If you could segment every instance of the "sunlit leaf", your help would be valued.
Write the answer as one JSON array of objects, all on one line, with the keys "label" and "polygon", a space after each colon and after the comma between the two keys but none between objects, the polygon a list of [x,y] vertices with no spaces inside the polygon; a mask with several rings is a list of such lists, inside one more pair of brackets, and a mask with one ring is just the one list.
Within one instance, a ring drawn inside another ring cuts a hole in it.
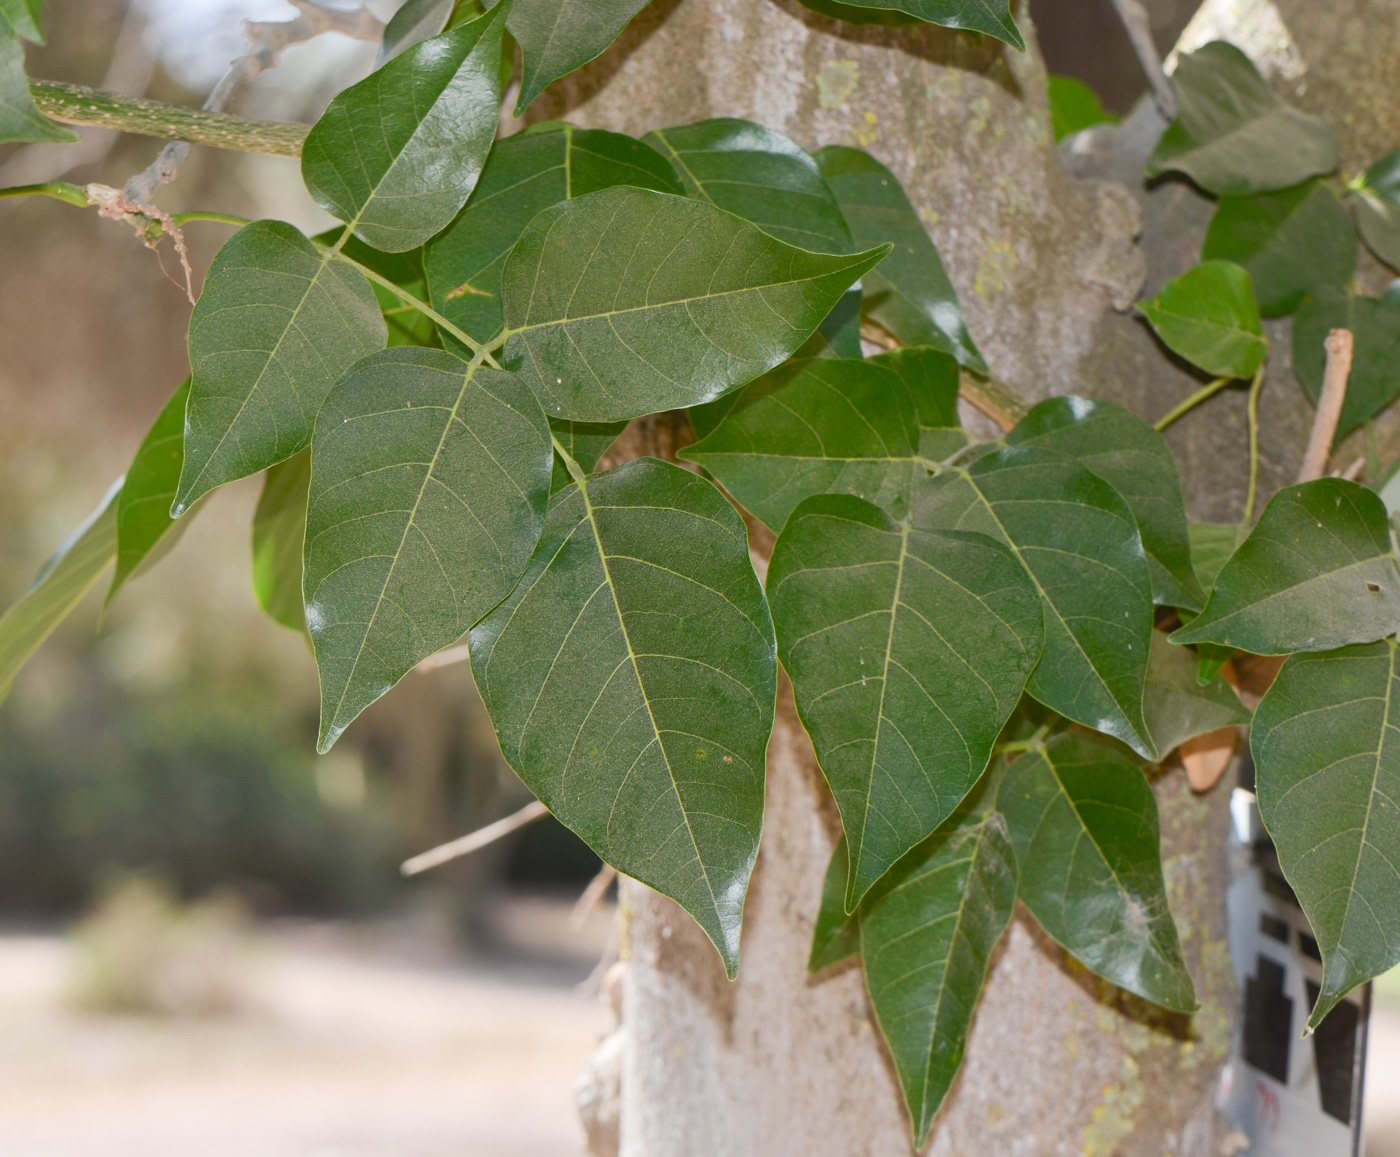
[{"label": "sunlit leaf", "polygon": [[997,807],[1005,818],[1019,866],[1019,897],[1052,938],[1094,973],[1133,993],[1173,1011],[1190,1012],[1196,1008],[1194,985],[1181,953],[1178,933],[1167,902],[1161,861],[1158,815],[1153,794],[1141,770],[1112,745],[1090,737],[1066,734],[1012,761],[998,792]]},{"label": "sunlit leaf", "polygon": [[1351,294],[1344,290],[1324,286],[1300,308],[1294,319],[1292,334],[1293,363],[1296,376],[1315,405],[1320,396],[1326,362],[1325,339],[1332,328],[1347,328],[1354,337],[1352,364],[1336,434],[1337,442],[1387,407],[1400,393],[1400,302]]},{"label": "sunlit leaf", "polygon": [[1400,801],[1400,680],[1397,676],[1397,642],[1392,640],[1288,659],[1257,709],[1251,738],[1260,814],[1278,852],[1280,864],[1307,917],[1322,953],[1323,984],[1308,1024],[1314,1028],[1348,991],[1400,963]]},{"label": "sunlit leaf", "polygon": [[1198,680],[1198,658],[1189,648],[1171,644],[1162,632],[1153,630],[1144,705],[1148,729],[1161,756],[1165,757],[1187,740],[1227,727],[1248,724],[1250,714],[1231,687],[1217,676],[1203,686]]},{"label": "sunlit leaf", "polygon": [[300,633],[307,630],[303,598],[303,561],[312,452],[307,449],[268,470],[254,517],[252,531],[252,568],[254,593],[262,609],[276,622]]},{"label": "sunlit leaf", "polygon": [[517,0],[507,27],[522,47],[523,75],[515,110],[517,118],[554,81],[578,69],[604,52],[649,0]]},{"label": "sunlit leaf", "polygon": [[617,186],[546,209],[534,219],[506,262],[502,287],[509,338],[505,354],[536,391],[550,417],[589,422],[613,421],[709,401],[783,362],[813,333],[848,288],[887,253],[887,246],[852,255],[817,255],[786,245],[739,218],[695,199]]},{"label": "sunlit leaf", "polygon": [[1057,142],[1072,134],[1101,123],[1117,123],[1120,118],[1104,109],[1095,91],[1081,81],[1069,76],[1051,74],[1048,79],[1048,91],[1053,129]]},{"label": "sunlit leaf", "polygon": [[552,498],[545,530],[529,569],[514,592],[470,633],[473,670],[508,763],[561,821],[584,839],[605,861],[682,904],[714,942],[731,977],[737,972],[743,902],[761,831],[766,748],[776,708],[776,655],[771,620],[749,557],[746,529],[737,512],[709,482],[678,467],[643,457],[569,487]]},{"label": "sunlit leaf", "polygon": [[845,838],[843,834],[838,840],[831,857],[823,881],[820,907],[814,925],[812,943],[807,966],[809,973],[815,973],[858,954],[860,949],[860,938],[857,913],[846,913],[845,905],[849,860]]},{"label": "sunlit leaf", "polygon": [[332,391],[318,419],[313,442],[305,550],[304,593],[307,619],[321,676],[322,712],[319,750],[327,750],[350,722],[427,656],[455,641],[513,589],[526,567],[544,522],[552,454],[547,425],[536,401],[516,376],[469,364],[441,350],[385,350],[357,364]]},{"label": "sunlit leaf", "polygon": [[1249,379],[1263,363],[1268,349],[1247,270],[1230,262],[1208,260],[1167,284],[1156,296],[1139,302],[1138,307],[1164,343],[1175,353],[1211,374]]}]

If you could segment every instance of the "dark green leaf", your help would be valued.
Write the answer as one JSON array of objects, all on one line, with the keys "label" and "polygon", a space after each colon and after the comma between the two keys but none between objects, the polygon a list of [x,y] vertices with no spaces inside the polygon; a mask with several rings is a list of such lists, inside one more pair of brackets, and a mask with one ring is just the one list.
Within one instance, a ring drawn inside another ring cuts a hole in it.
[{"label": "dark green leaf", "polygon": [[381,65],[416,44],[436,36],[445,29],[454,8],[454,0],[406,0],[385,26],[377,62]]},{"label": "dark green leaf", "polygon": [[874,25],[898,27],[919,23],[916,17],[889,9],[858,7],[835,0],[799,0],[803,5],[812,11],[830,18],[857,25]]},{"label": "dark green leaf", "polygon": [[903,347],[870,359],[874,364],[893,371],[900,378],[913,404],[919,429],[918,452],[924,459],[940,462],[968,444],[957,409],[957,400],[960,387],[960,368],[950,355],[931,347]]},{"label": "dark green leaf", "polygon": [[319,750],[326,750],[356,716],[424,658],[455,641],[512,590],[525,569],[542,528],[547,500],[552,452],[547,425],[536,401],[515,375],[471,365],[441,350],[386,350],[358,363],[329,394],[315,427],[306,533],[304,591],[307,619],[321,675],[322,711]]},{"label": "dark green leaf", "polygon": [[1330,186],[1315,180],[1276,192],[1221,199],[1210,224],[1201,251],[1202,260],[1229,260],[1248,270],[1261,315],[1269,317],[1293,313],[1309,293],[1323,286],[1343,287],[1351,280],[1357,257],[1356,231]]},{"label": "dark green leaf", "polygon": [[292,630],[305,633],[307,629],[303,598],[303,561],[312,452],[307,449],[267,471],[252,527],[253,587],[259,605],[275,621]]},{"label": "dark green leaf", "polygon": [[174,393],[139,446],[117,500],[117,566],[105,600],[109,604],[126,581],[135,575],[143,565],[155,562],[170,549],[188,524],[188,520],[177,522],[169,514],[182,467],[186,403],[190,384],[187,379]]},{"label": "dark green leaf", "polygon": [[994,949],[1010,921],[1017,894],[1017,864],[1002,815],[992,814],[964,818],[934,835],[903,859],[873,896],[860,918],[861,953],[873,1009],[894,1061],[911,1119],[915,1144],[921,1148],[962,1062],[973,1015]]},{"label": "dark green leaf", "polygon": [[794,354],[796,358],[819,357],[858,359],[863,357],[860,332],[862,292],[858,286],[845,293],[809,341]]},{"label": "dark green leaf", "polygon": [[217,486],[264,470],[308,445],[318,411],[334,383],[356,360],[385,345],[386,326],[369,283],[361,273],[316,247],[293,226],[277,221],[258,221],[240,230],[222,248],[212,264],[190,322],[189,352],[193,375],[186,413],[185,457],[172,516],[176,516]]},{"label": "dark green leaf", "polygon": [[547,209],[534,219],[506,262],[502,288],[509,339],[505,353],[535,389],[550,416],[584,422],[614,421],[708,401],[780,364],[807,340],[851,285],[887,254],[888,246],[853,255],[817,255],[786,245],[739,218],[698,200],[627,187],[614,187]]},{"label": "dark green leaf", "polygon": [[1336,169],[1340,159],[1338,143],[1326,121],[1281,102],[1259,74],[1247,56],[1232,44],[1216,41],[1180,58],[1172,80],[1177,96],[1177,113],[1147,162],[1147,176],[1156,177],[1169,172],[1184,173],[1205,190],[1221,195],[1241,195],[1282,189]]},{"label": "dark green leaf", "polygon": [[[549,423],[551,431],[585,473],[590,472],[627,426],[626,422],[587,424],[550,419]],[[556,492],[570,483],[571,479],[563,461],[555,456],[550,493]]]},{"label": "dark green leaf", "polygon": [[1315,405],[1320,395],[1326,359],[1324,343],[1330,329],[1340,327],[1352,331],[1354,342],[1352,366],[1336,435],[1337,442],[1390,404],[1400,393],[1400,302],[1354,295],[1326,286],[1302,306],[1295,318],[1292,332],[1293,360],[1296,376]]},{"label": "dark green leaf", "polygon": [[1190,649],[1170,643],[1162,632],[1153,630],[1144,705],[1148,728],[1159,753],[1163,758],[1189,739],[1226,727],[1248,724],[1250,715],[1230,686],[1216,677],[1202,685],[1198,680],[1198,657]]},{"label": "dark green leaf", "polygon": [[1128,991],[1173,1011],[1192,1012],[1196,1006],[1193,982],[1182,957],[1177,930],[1167,902],[1161,862],[1158,814],[1153,794],[1141,770],[1114,747],[1094,738],[1065,734],[1011,762],[996,802],[1005,818],[1019,866],[1019,896],[1048,934],[1091,971]]},{"label": "dark green leaf", "polygon": [[1096,93],[1087,85],[1073,77],[1051,74],[1048,79],[1048,91],[1053,129],[1057,142],[1072,134],[1101,123],[1118,123],[1119,117],[1104,109]]},{"label": "dark green leaf", "polygon": [[1251,378],[1263,363],[1268,350],[1247,270],[1226,261],[1207,261],[1169,283],[1155,296],[1137,304],[1162,341],[1174,352],[1213,375],[1240,378]]},{"label": "dark green leaf", "polygon": [[734,118],[721,118],[654,131],[643,139],[670,160],[684,184],[685,192],[756,224],[768,234],[803,250],[830,253],[852,253],[856,248],[839,204],[811,156],[782,134],[750,121]]},{"label": "dark green leaf", "polygon": [[108,492],[92,515],[67,538],[45,564],[24,596],[0,617],[0,702],[7,696],[16,674],[97,581],[116,557],[117,547],[116,507],[121,484],[120,479]]},{"label": "dark green leaf", "polygon": [[433,302],[438,311],[478,341],[487,342],[502,329],[501,275],[509,253],[536,214],[557,203],[617,185],[630,185],[679,194],[683,191],[668,162],[648,146],[622,135],[555,122],[535,127],[496,144],[469,202],[453,224],[428,246],[427,271]]},{"label": "dark green leaf", "polygon": [[522,47],[523,75],[515,112],[518,118],[552,82],[576,70],[603,53],[650,0],[518,0],[507,27]]},{"label": "dark green leaf", "polygon": [[988,370],[967,329],[956,293],[947,276],[938,253],[897,178],[888,168],[860,149],[830,145],[814,155],[818,165],[836,197],[857,245],[865,247],[890,242],[894,247],[889,257],[863,279],[864,312],[906,345],[931,346],[952,354],[961,364],[984,374]]},{"label": "dark green leaf", "polygon": [[819,358],[785,363],[747,388],[720,424],[701,441],[680,451],[680,458],[701,464],[749,511],[774,530],[780,530],[795,507],[808,496],[825,493],[850,493],[876,503],[900,518],[908,512],[909,493],[917,478],[927,473],[916,451],[919,434],[914,407],[897,374],[871,361]]},{"label": "dark green leaf", "polygon": [[35,106],[29,90],[25,72],[25,52],[20,39],[7,27],[0,23],[0,144],[8,142],[71,142],[79,139],[76,134],[44,116]]},{"label": "dark green leaf", "polygon": [[1046,639],[1044,653],[1026,688],[1033,697],[1062,715],[1122,740],[1147,758],[1156,759],[1142,711],[1153,612],[1150,575],[1132,509],[1111,485],[1066,456],[1042,449],[1014,447],[987,454],[967,468],[951,470],[923,485],[915,499],[915,526],[984,532],[1009,546],[1034,580],[1043,601]]},{"label": "dark green leaf", "polygon": [[1308,1024],[1314,1029],[1348,991],[1400,963],[1400,745],[1394,720],[1400,712],[1400,681],[1397,677],[1397,645],[1394,639],[1320,654],[1290,656],[1259,705],[1251,733],[1260,814],[1278,852],[1280,864],[1307,917],[1322,953],[1323,984]]},{"label": "dark green leaf", "polygon": [[1282,489],[1270,501],[1256,527],[1221,570],[1203,613],[1171,636],[1174,643],[1216,643],[1260,655],[1329,650],[1349,644],[1377,641],[1400,629],[1400,574],[1392,554],[1385,506],[1372,490],[1342,479],[1326,478]]},{"label": "dark green leaf", "polygon": [[1075,396],[1052,398],[1035,406],[1006,437],[1007,445],[1032,446],[1065,453],[1111,484],[1130,505],[1138,525],[1151,576],[1154,602],[1198,612],[1206,597],[1193,571],[1185,510],[1176,463],[1164,438],[1153,427],[1122,407]]},{"label": "dark green leaf", "polygon": [[682,904],[714,942],[731,977],[737,972],[743,901],[759,843],[766,753],[777,697],[775,644],[768,610],[749,558],[746,529],[737,512],[710,483],[678,467],[643,457],[565,489],[552,499],[544,533],[527,573],[510,597],[470,633],[473,670],[508,763],[560,820],[584,839],[604,860]]},{"label": "dark green leaf", "polygon": [[1395,269],[1400,269],[1400,148],[1383,156],[1368,169],[1352,203],[1360,232],[1367,245],[1378,258]]},{"label": "dark green leaf", "polygon": [[453,221],[474,188],[496,134],[499,115],[502,24],[512,0],[503,0],[486,15],[409,49],[335,97],[307,137],[302,154],[302,176],[317,203],[350,226],[367,244],[390,253],[417,248]]},{"label": "dark green leaf", "polygon": [[809,973],[815,973],[858,954],[860,947],[858,916],[845,910],[849,858],[845,838],[842,834],[834,848],[823,882],[821,902],[814,926],[812,943],[807,966]]},{"label": "dark green leaf", "polygon": [[[352,234],[340,248],[347,257],[379,274],[423,302],[427,302],[428,290],[424,264],[424,250],[420,248],[400,253],[387,253],[374,249]],[[388,344],[392,347],[407,345],[439,346],[440,342],[435,323],[420,311],[416,310],[383,286],[370,283],[388,327]],[[344,232],[343,228],[337,226],[310,239],[320,247],[334,248]]]},{"label": "dark green leaf", "polygon": [[7,25],[18,37],[39,45],[45,44],[41,20],[43,0],[0,0],[0,31]]},{"label": "dark green leaf", "polygon": [[845,902],[848,912],[896,861],[946,820],[986,770],[993,744],[1016,705],[1041,652],[1045,630],[1039,596],[1024,569],[1007,549],[984,534],[911,530],[862,500],[842,495],[818,495],[797,507],[774,548],[767,584],[783,664],[793,682],[797,707],[839,807],[852,861]]},{"label": "dark green leaf", "polygon": [[[1193,566],[1207,594],[1213,587],[1221,569],[1247,535],[1249,529],[1242,524],[1192,523],[1189,528]],[[1197,679],[1199,687],[1210,684],[1235,652],[1235,648],[1211,643],[1197,644]],[[1189,618],[1183,625],[1190,626]]]},{"label": "dark green leaf", "polygon": [[1024,41],[1011,15],[1010,0],[859,0],[841,4],[802,1],[817,11],[831,14],[829,8],[852,8],[904,14],[926,23],[984,33],[1024,51]]}]

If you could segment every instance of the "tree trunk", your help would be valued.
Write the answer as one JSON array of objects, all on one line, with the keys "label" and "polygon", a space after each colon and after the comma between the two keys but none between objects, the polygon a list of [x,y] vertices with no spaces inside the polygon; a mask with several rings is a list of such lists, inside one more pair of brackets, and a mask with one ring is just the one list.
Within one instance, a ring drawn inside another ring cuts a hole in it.
[{"label": "tree trunk", "polygon": [[[1163,124],[1148,105],[1120,128],[1084,135],[1062,161],[1053,143],[1042,65],[1027,18],[1028,53],[936,28],[851,27],[816,16],[791,0],[656,0],[603,59],[553,88],[532,114],[633,133],[718,115],[756,119],[813,148],[833,142],[862,145],[892,167],[921,211],[961,296],[970,329],[996,376],[1030,400],[1072,391],[1116,400],[1153,419],[1201,383],[1165,355],[1128,309],[1147,279],[1152,288],[1193,264],[1211,205],[1181,182],[1144,190],[1141,166]],[[769,758],[765,835],[745,917],[742,972],[731,985],[701,932],[678,907],[635,883],[623,888],[621,911],[620,1026],[580,1085],[592,1151],[629,1157],[902,1157],[910,1152],[909,1128],[894,1075],[871,1015],[859,968],[849,963],[812,978],[804,970],[822,880],[839,822],[784,682]],[[1169,894],[1203,1006],[1192,1019],[1165,1015],[1076,968],[1020,913],[998,953],[972,1032],[966,1062],[935,1127],[932,1154],[1213,1156],[1219,1148],[1211,1097],[1230,1041],[1236,1000],[1224,937],[1226,780],[1205,796],[1193,795],[1178,768],[1156,778]],[[1280,25],[1300,24],[1296,44],[1327,54],[1315,71],[1309,50],[1280,85],[1341,125],[1341,111],[1359,112],[1341,133],[1350,167],[1400,142],[1394,107],[1400,0],[1285,0]],[[1245,478],[1243,397],[1228,391],[1172,432],[1194,518],[1238,519]],[[1293,479],[1311,415],[1289,367],[1286,324],[1270,332],[1275,351],[1264,393],[1263,494]],[[1209,0],[1219,30],[1237,40],[1268,0]],[[676,427],[655,420],[628,436],[626,453],[670,453]]]}]

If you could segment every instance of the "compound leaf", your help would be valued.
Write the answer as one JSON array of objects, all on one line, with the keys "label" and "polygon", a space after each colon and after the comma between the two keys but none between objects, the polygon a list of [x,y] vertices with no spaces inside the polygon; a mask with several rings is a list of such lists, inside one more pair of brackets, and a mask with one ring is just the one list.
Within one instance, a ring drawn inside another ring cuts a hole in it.
[{"label": "compound leaf", "polygon": [[319,750],[327,750],[354,718],[424,658],[455,641],[511,591],[525,569],[543,527],[552,459],[548,427],[535,399],[514,375],[469,364],[442,351],[409,348],[383,351],[357,364],[328,396],[313,438],[304,566],[305,612],[321,676],[322,710]]},{"label": "compound leaf", "polygon": [[1280,864],[1308,919],[1322,953],[1324,981],[1308,1024],[1315,1028],[1348,991],[1400,963],[1400,735],[1396,722],[1400,699],[1395,639],[1313,655],[1294,655],[1287,660],[1256,711],[1251,742],[1261,816],[1277,850]]},{"label": "compound leaf", "polygon": [[824,969],[858,954],[860,949],[858,914],[846,912],[845,905],[849,867],[849,858],[844,833],[837,841],[824,876],[820,906],[814,925],[812,943],[807,966],[809,973],[816,974]]},{"label": "compound leaf", "polygon": [[1336,435],[1337,442],[1389,405],[1400,393],[1400,301],[1354,295],[1332,287],[1322,287],[1300,308],[1293,322],[1292,340],[1294,373],[1315,405],[1320,396],[1326,359],[1324,342],[1331,328],[1350,329],[1354,337],[1353,360]]},{"label": "compound leaf", "polygon": [[550,83],[574,71],[603,53],[648,2],[644,0],[518,0],[506,24],[522,49],[523,75],[514,115],[519,117]]},{"label": "compound leaf", "polygon": [[1161,862],[1158,814],[1153,794],[1141,770],[1116,748],[1095,738],[1066,734],[1012,761],[999,790],[996,805],[1005,818],[1020,869],[1019,896],[1049,935],[1091,971],[1126,990],[1172,1011],[1191,1012],[1196,1008],[1194,989],[1167,901]]},{"label": "compound leaf", "polygon": [[472,668],[509,765],[557,816],[609,863],[682,904],[715,944],[731,977],[737,972],[742,909],[761,831],[766,748],[773,723],[776,693],[775,643],[768,610],[749,558],[746,529],[738,513],[708,481],[670,464],[642,457],[555,494],[539,546],[515,592],[471,631]]},{"label": "compound leaf", "polygon": [[507,358],[529,380],[551,417],[587,422],[609,422],[709,401],[785,361],[814,332],[848,288],[888,252],[887,246],[852,255],[820,255],[788,246],[741,219],[701,201],[629,187],[612,187],[544,210],[531,223],[506,262],[502,287],[508,333]]},{"label": "compound leaf", "polygon": [[312,454],[308,448],[267,471],[252,526],[252,568],[254,592],[260,606],[274,621],[292,630],[303,633],[307,631],[303,594],[303,563]]},{"label": "compound leaf", "polygon": [[1162,632],[1153,630],[1145,694],[1144,711],[1149,731],[1160,755],[1164,758],[1183,743],[1198,736],[1227,727],[1247,724],[1251,716],[1231,687],[1216,676],[1202,685],[1198,679],[1198,656],[1189,649],[1172,644]]},{"label": "compound leaf", "polygon": [[1263,363],[1268,349],[1247,270],[1228,261],[1205,261],[1166,285],[1155,297],[1138,302],[1138,307],[1161,339],[1174,352],[1213,375],[1240,378],[1251,378]]},{"label": "compound leaf", "polygon": [[1400,269],[1400,148],[1379,158],[1366,172],[1352,202],[1358,228],[1367,245],[1378,258],[1395,269]]},{"label": "compound leaf", "polygon": [[1386,509],[1378,496],[1367,488],[1342,479],[1326,478],[1282,489],[1272,498],[1254,530],[1223,566],[1203,613],[1171,636],[1174,643],[1215,643],[1261,655],[1330,650],[1350,644],[1373,642],[1400,630],[1400,572],[1392,555]]}]

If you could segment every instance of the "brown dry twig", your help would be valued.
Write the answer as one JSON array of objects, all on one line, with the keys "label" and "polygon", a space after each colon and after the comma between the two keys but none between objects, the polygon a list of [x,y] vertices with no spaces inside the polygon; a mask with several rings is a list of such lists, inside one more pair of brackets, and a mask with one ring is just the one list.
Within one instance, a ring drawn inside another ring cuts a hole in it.
[{"label": "brown dry twig", "polygon": [[1323,384],[1307,446],[1297,480],[1300,483],[1317,480],[1323,476],[1341,415],[1353,358],[1354,340],[1350,330],[1338,328],[1330,331],[1324,342],[1327,356]]},{"label": "brown dry twig", "polygon": [[191,305],[195,304],[192,269],[183,232],[170,215],[149,202],[138,202],[129,198],[125,191],[92,182],[83,188],[90,202],[104,218],[129,222],[146,247],[155,250],[160,236],[151,234],[151,226],[156,223],[171,237],[183,269],[187,296]]}]

